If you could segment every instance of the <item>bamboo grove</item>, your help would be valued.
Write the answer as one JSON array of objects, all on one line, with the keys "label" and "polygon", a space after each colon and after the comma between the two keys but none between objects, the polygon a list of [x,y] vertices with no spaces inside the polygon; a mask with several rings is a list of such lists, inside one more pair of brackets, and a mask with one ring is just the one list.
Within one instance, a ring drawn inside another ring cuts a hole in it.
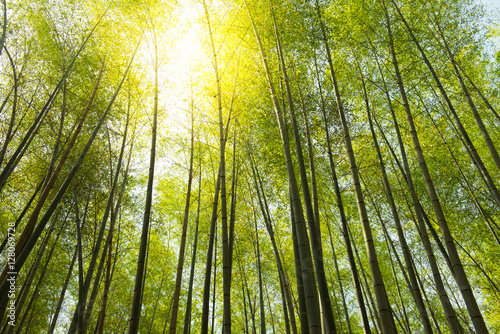
[{"label": "bamboo grove", "polygon": [[355,1],[321,0],[143,0],[3,1],[0,41],[0,333],[310,333],[500,333],[500,143],[500,54],[494,14],[476,0],[359,0]]}]

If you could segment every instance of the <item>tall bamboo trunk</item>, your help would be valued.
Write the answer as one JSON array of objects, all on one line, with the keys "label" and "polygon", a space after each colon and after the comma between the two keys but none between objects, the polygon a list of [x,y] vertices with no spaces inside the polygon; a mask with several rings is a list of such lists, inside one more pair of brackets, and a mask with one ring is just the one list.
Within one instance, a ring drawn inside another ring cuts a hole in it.
[{"label": "tall bamboo trunk", "polygon": [[78,57],[83,50],[106,13],[107,9],[99,18],[83,42],[63,74],[61,78],[38,114],[18,146],[0,174],[0,191],[2,190],[7,181],[7,180],[21,159],[24,155],[24,153],[34,137],[43,120],[49,111],[51,106],[63,85],[63,84],[71,71]]},{"label": "tall bamboo trunk", "polygon": [[[336,274],[339,285],[339,289],[341,294],[343,309],[345,320],[347,327],[347,333],[352,334],[352,330],[350,320],[349,314],[346,301],[344,288],[343,287],[342,280],[340,274],[336,253],[333,242],[333,239],[329,222],[326,219],[326,223],[328,230],[330,242],[330,247],[331,245],[335,269]],[[342,332],[342,327],[341,330]]]},{"label": "tall bamboo trunk", "polygon": [[403,230],[396,205],[393,195],[391,186],[389,182],[384,162],[373,125],[369,101],[364,78],[360,69],[360,72],[364,97],[371,135],[376,150],[387,199],[389,203],[396,227],[399,241],[404,258],[407,272],[410,279],[411,285],[412,296],[417,307],[423,326],[425,333],[429,334],[433,333],[428,315],[425,306],[416,278],[414,269],[411,262],[411,256],[407,242],[403,232]]},{"label": "tall bamboo trunk", "polygon": [[361,318],[362,327],[365,334],[371,333],[365,304],[361,288],[358,271],[357,269],[351,242],[348,231],[348,223],[344,208],[339,182],[337,177],[331,144],[328,122],[324,98],[322,90],[322,86],[319,79],[319,71],[317,66],[317,62],[315,57],[315,63],[322,113],[326,139],[328,158],[329,158],[330,172],[333,182],[337,206],[340,215],[342,228],[342,233],[350,267],[351,275],[356,294],[356,297]]},{"label": "tall bamboo trunk", "polygon": [[255,210],[253,210],[254,220],[254,233],[255,237],[251,239],[253,239],[254,250],[256,258],[256,264],[258,275],[259,297],[260,321],[260,330],[261,334],[266,334],[266,313],[264,307],[263,285],[262,276],[261,255],[260,257],[259,237]]},{"label": "tall bamboo trunk", "polygon": [[[401,75],[399,70],[392,38],[390,38],[391,53],[401,96],[411,134],[412,139],[415,151],[430,200],[440,228],[452,266],[454,277],[459,287],[467,307],[470,316],[476,330],[480,334],[489,333],[472,290],[458,253],[446,219],[430,175],[423,153],[408,102]],[[397,5],[393,2],[394,6],[411,35],[413,40],[424,58],[425,54],[418,43]],[[430,63],[425,56],[427,66],[431,69]],[[438,78],[432,69],[433,76],[436,80]],[[440,90],[444,93],[444,89],[439,85]]]},{"label": "tall bamboo trunk", "polygon": [[394,333],[396,331],[393,325],[394,323],[384,283],[379,264],[364,199],[359,179],[357,163],[356,162],[349,131],[349,127],[341,98],[338,84],[336,78],[326,32],[318,1],[316,1],[316,7],[318,18],[327,55],[327,59],[329,66],[331,79],[335,94],[335,99],[340,118],[343,131],[344,142],[349,162],[357,203],[360,220],[362,224],[366,250],[367,252],[375,293],[377,303],[378,313],[381,319],[381,323],[382,331],[386,334]]},{"label": "tall bamboo trunk", "polygon": [[271,95],[281,135],[287,170],[291,200],[291,205],[294,218],[292,229],[296,232],[297,242],[300,260],[300,267],[305,297],[305,302],[307,311],[308,325],[310,333],[321,333],[321,315],[318,300],[317,286],[312,259],[309,239],[304,221],[304,215],[294,170],[290,148],[288,134],[284,117],[275,89],[270,69],[267,61],[267,57],[254,21],[249,9],[248,4],[245,2],[247,10],[259,48]]},{"label": "tall bamboo trunk", "polygon": [[70,280],[74,265],[76,261],[77,255],[77,247],[75,247],[75,252],[74,250],[73,256],[70,262],[69,267],[65,280],[61,289],[61,291],[55,310],[54,308],[54,313],[51,318],[50,323],[49,330],[48,328],[47,334],[53,334],[62,306],[68,285]]},{"label": "tall bamboo trunk", "polygon": [[[14,266],[14,272],[16,273],[20,271],[30,253],[43,231],[50,218],[57,207],[84,159],[107,116],[117,96],[130,68],[139,44],[138,44],[121,80],[105,110],[94,129],[83,150],[74,164],[62,185],[53,200],[51,204],[35,229],[31,236],[27,241],[23,250],[16,259]],[[6,280],[0,285],[0,318],[2,317],[5,311],[5,307],[7,302],[7,292],[9,288],[9,285]]]},{"label": "tall bamboo trunk", "polygon": [[220,190],[220,170],[217,174],[217,178],[213,201],[211,220],[209,236],[209,241],[206,258],[205,273],[203,295],[202,313],[201,324],[201,328],[200,333],[204,334],[208,334],[209,307],[210,297],[210,287],[212,267],[213,252],[215,235],[216,225],[218,210],[218,201]]},{"label": "tall bamboo trunk", "polygon": [[192,300],[193,294],[193,288],[195,271],[195,267],[197,252],[198,241],[199,219],[200,212],[201,192],[201,160],[200,158],[199,167],[198,188],[198,192],[196,221],[196,225],[194,235],[193,247],[191,261],[191,268],[188,289],[186,308],[184,322],[184,326],[183,333],[186,334],[190,333],[191,319]]},{"label": "tall bamboo trunk", "polygon": [[190,152],[189,165],[188,178],[187,191],[185,205],[181,239],[178,261],[174,294],[173,299],[169,334],[175,334],[177,325],[177,317],[179,305],[179,301],[181,286],[185,254],[185,245],[186,243],[189,214],[193,174],[194,152],[194,107],[192,104],[191,109],[191,135]]},{"label": "tall bamboo trunk", "polygon": [[474,118],[480,130],[484,140],[498,169],[500,170],[500,157],[497,150],[481,117],[471,96],[462,76],[457,64],[454,56],[451,51],[449,47],[448,42],[444,35],[444,33],[434,13],[433,14],[433,18],[438,30],[439,34],[443,41],[445,50],[452,64],[453,69],[458,80],[463,93],[470,108],[474,116]]},{"label": "tall bamboo trunk", "polygon": [[[272,245],[279,276],[281,289],[283,292],[283,297],[284,309],[285,324],[287,329],[287,334],[290,330],[290,324],[292,328],[292,332],[296,334],[297,330],[295,320],[295,316],[293,308],[293,303],[290,291],[290,287],[284,270],[278,247],[276,242],[274,230],[262,182],[255,162],[250,155],[250,159],[253,177],[258,200],[264,220]],[[289,313],[290,316],[289,323],[287,322]],[[288,313],[287,311],[288,306]]]},{"label": "tall bamboo trunk", "polygon": [[325,329],[326,333],[336,333],[336,328],[325,273],[323,257],[319,217],[315,212],[317,212],[317,194],[315,194],[315,181],[314,166],[312,156],[312,151],[309,151],[311,165],[311,177],[314,186],[313,197],[316,201],[314,206],[316,210],[313,207],[304,159],[301,141],[297,123],[293,98],[285,62],[282,45],[274,12],[271,5],[271,12],[273,19],[276,41],[286,93],[295,142],[295,146],[299,168],[304,203],[306,210],[306,214],[311,244],[317,283],[318,285],[322,314],[322,322],[326,327]]},{"label": "tall bamboo trunk", "polygon": [[[10,64],[11,64],[14,83],[13,84],[13,95],[12,108],[11,115],[9,123],[5,136],[5,138],[0,151],[0,166],[2,165],[7,149],[8,145],[12,139],[13,135],[13,130],[16,118],[17,110],[18,91],[19,79],[13,59],[7,49],[5,48]],[[7,97],[2,105],[2,109],[7,101]],[[2,45],[0,45],[0,55],[1,53],[1,49]],[[6,24],[6,22],[3,23]]]}]

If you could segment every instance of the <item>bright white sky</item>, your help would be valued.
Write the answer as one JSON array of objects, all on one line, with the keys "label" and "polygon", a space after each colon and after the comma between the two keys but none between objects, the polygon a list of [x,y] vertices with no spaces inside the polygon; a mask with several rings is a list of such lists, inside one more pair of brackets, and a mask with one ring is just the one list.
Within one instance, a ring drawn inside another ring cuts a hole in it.
[{"label": "bright white sky", "polygon": [[482,0],[483,3],[490,9],[496,8],[497,10],[500,9],[500,0]]}]

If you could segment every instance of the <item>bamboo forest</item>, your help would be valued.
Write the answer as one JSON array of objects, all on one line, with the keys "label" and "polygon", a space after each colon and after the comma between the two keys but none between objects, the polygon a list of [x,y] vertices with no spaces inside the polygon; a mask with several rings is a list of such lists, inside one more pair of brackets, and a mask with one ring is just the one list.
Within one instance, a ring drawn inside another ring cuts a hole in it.
[{"label": "bamboo forest", "polygon": [[299,333],[428,334],[500,333],[500,11],[480,0],[1,0],[0,5],[0,334],[49,333],[198,333],[295,334]]}]

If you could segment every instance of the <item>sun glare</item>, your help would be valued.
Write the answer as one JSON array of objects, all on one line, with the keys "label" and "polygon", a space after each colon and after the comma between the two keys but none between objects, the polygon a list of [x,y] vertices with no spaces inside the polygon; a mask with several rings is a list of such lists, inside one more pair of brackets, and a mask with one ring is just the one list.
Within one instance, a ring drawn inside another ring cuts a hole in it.
[{"label": "sun glare", "polygon": [[200,6],[192,1],[182,1],[177,10],[175,24],[169,29],[167,39],[171,40],[166,42],[167,48],[162,49],[166,53],[163,58],[164,60],[162,75],[171,83],[175,76],[175,82],[189,84],[189,80],[191,73],[199,63],[203,55],[202,44],[202,25],[200,21],[200,17],[202,13]]},{"label": "sun glare", "polygon": [[[159,138],[187,137],[190,129],[190,118],[191,100],[194,87],[204,71],[203,67],[210,67],[210,62],[206,58],[203,45],[204,31],[203,21],[204,13],[202,4],[188,0],[179,0],[169,17],[156,18],[159,27],[155,30],[158,53],[158,132]],[[138,61],[152,87],[155,81],[155,72],[154,65],[155,61],[154,40],[152,31],[145,31],[146,37],[141,46],[140,55]],[[159,150],[157,158],[157,173],[160,174],[171,169],[169,167],[175,159],[168,150]],[[152,106],[153,96],[148,102]]]}]

